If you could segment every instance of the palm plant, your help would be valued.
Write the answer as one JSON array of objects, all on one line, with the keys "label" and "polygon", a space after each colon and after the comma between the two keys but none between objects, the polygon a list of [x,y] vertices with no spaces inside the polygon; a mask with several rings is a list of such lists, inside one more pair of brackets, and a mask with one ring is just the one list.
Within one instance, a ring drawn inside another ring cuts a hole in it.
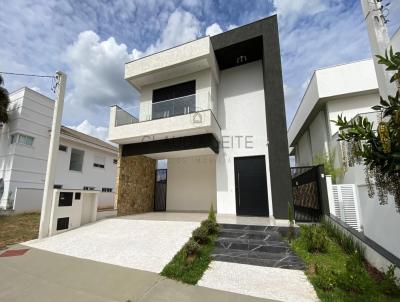
[{"label": "palm plant", "polygon": [[4,81],[1,75],[0,76],[0,123],[7,123],[9,119],[8,118],[7,110],[10,102],[9,95],[8,91],[3,87],[2,88]]}]

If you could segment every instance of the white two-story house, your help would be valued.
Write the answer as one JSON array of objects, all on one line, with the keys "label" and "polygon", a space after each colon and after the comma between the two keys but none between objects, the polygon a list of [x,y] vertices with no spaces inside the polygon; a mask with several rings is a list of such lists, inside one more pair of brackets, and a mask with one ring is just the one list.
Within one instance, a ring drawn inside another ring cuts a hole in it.
[{"label": "white two-story house", "polygon": [[[125,78],[140,94],[140,105],[130,114],[117,106],[111,107],[108,139],[120,147],[117,182],[117,202],[120,215],[157,210],[199,212],[208,211],[212,202],[218,213],[227,214],[260,216],[287,219],[287,206],[292,197],[286,131],[285,112],[277,22],[276,15],[211,37],[209,36],[126,63],[125,68]],[[156,160],[167,159],[168,172],[165,204],[153,204]]]},{"label": "white two-story house", "polygon": [[[343,161],[348,158],[346,149],[338,142],[338,128],[332,120],[337,120],[338,115],[342,115],[350,120],[359,116],[367,117],[376,127],[379,122],[379,116],[370,107],[379,104],[380,99],[376,74],[373,61],[371,59],[319,69],[314,72],[298,109],[288,130],[288,139],[292,154],[295,158],[295,166],[308,166],[314,164],[316,158],[322,154],[335,154],[335,168],[343,167]],[[374,198],[369,198],[364,168],[363,164],[356,164],[344,171],[336,180],[336,184],[354,184],[356,188],[356,200],[358,208],[361,228],[363,234],[400,259],[400,246],[398,242],[398,231],[400,227],[400,216],[396,209],[393,196],[389,196],[388,204],[380,205],[377,194]],[[395,51],[400,51],[400,28],[390,41]]]},{"label": "white two-story house", "polygon": [[[16,212],[39,212],[41,209],[48,154],[49,150],[50,136],[55,101],[37,92],[25,87],[14,92],[10,93],[10,104],[8,109],[9,123],[2,125],[0,132],[0,208],[12,209]],[[64,126],[61,127],[60,142],[57,161],[55,180],[55,188],[89,190],[96,190],[101,192],[99,196],[99,208],[114,207],[115,180],[117,165],[117,148],[112,145],[101,140]]]}]

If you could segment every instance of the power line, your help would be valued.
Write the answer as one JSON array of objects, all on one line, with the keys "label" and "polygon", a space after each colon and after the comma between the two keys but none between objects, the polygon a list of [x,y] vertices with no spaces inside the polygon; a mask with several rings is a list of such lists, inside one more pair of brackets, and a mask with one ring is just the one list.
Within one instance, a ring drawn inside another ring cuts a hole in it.
[{"label": "power line", "polygon": [[44,78],[55,78],[55,76],[45,75],[28,74],[20,73],[6,72],[0,71],[0,74],[12,75],[21,76],[37,77]]}]

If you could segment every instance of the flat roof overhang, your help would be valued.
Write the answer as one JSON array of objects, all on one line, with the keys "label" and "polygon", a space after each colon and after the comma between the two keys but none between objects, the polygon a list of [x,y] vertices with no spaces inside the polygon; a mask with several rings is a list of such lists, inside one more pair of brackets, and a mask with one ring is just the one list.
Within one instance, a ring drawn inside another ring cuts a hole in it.
[{"label": "flat roof overhang", "polygon": [[125,74],[124,78],[133,86],[140,91],[143,86],[194,73],[206,69],[211,69],[215,78],[218,82],[219,77],[218,72],[218,67],[210,39],[208,36],[203,38],[180,45],[151,55],[139,59],[125,64]]},{"label": "flat roof overhang", "polygon": [[128,144],[122,146],[122,156],[127,156],[144,155],[156,159],[160,159],[182,157],[201,155],[219,154],[219,143],[213,134],[209,133],[208,134],[204,134],[189,136],[172,138],[160,140],[145,141],[140,143]]}]

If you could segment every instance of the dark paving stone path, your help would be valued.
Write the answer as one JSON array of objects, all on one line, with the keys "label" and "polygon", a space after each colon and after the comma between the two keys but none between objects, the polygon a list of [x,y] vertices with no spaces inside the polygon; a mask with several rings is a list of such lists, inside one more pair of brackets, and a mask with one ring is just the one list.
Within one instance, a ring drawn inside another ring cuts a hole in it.
[{"label": "dark paving stone path", "polygon": [[248,225],[220,224],[219,236],[215,243],[215,247],[211,255],[213,260],[246,264],[261,266],[281,268],[303,270],[305,266],[298,256],[293,252],[287,242],[283,240],[283,236],[287,236],[288,228],[286,227],[260,226]]}]

